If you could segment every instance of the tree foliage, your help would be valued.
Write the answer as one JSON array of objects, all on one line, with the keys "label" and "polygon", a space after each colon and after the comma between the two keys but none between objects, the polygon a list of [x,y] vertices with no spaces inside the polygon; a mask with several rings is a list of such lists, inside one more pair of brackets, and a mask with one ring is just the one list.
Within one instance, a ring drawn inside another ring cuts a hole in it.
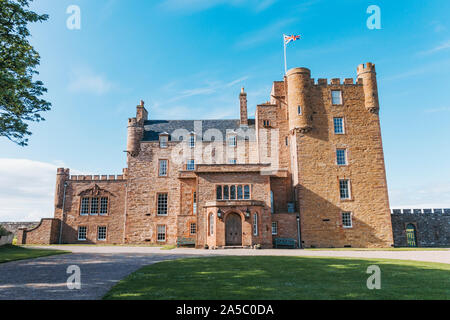
[{"label": "tree foliage", "polygon": [[40,97],[47,91],[42,82],[33,79],[38,73],[36,69],[40,62],[40,57],[38,53],[30,44],[28,40],[30,33],[28,29],[28,23],[41,22],[48,20],[47,14],[40,15],[28,9],[32,0],[0,0],[0,135],[22,146],[26,146],[28,142],[28,136],[32,134],[28,129],[28,121],[38,122],[44,120],[40,113],[50,110],[51,104]]}]

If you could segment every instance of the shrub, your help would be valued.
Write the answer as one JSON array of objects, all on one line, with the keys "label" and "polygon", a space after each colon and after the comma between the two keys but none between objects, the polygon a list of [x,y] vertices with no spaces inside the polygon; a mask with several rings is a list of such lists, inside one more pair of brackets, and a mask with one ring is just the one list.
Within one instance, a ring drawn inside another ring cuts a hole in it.
[{"label": "shrub", "polygon": [[7,236],[11,234],[12,233],[7,230],[2,226],[0,226],[0,236]]}]

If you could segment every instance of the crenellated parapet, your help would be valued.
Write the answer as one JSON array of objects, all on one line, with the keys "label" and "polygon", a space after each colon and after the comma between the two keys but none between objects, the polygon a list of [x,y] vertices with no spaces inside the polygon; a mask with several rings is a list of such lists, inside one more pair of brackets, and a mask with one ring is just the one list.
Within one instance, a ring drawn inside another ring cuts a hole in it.
[{"label": "crenellated parapet", "polygon": [[372,113],[378,113],[379,109],[379,101],[377,83],[376,72],[374,63],[367,62],[369,63],[359,65],[357,68],[358,80],[362,81],[364,89],[365,99],[365,105],[368,110]]}]

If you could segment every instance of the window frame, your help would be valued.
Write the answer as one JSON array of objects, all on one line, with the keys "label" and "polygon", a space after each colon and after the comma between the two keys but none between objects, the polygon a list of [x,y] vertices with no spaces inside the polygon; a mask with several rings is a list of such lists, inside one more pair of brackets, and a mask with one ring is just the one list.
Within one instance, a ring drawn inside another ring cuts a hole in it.
[{"label": "window frame", "polygon": [[[353,228],[353,213],[351,212],[342,212],[341,215],[341,222],[344,229],[349,229]],[[346,222],[350,222],[350,225],[346,225],[345,221]],[[345,219],[345,218],[348,214],[348,219]]]},{"label": "window frame", "polygon": [[297,113],[298,115],[302,115],[302,107],[303,106],[299,105],[297,107]]},{"label": "window frame", "polygon": [[253,236],[258,236],[259,234],[259,226],[258,228],[259,220],[258,213],[254,213],[253,216]]},{"label": "window frame", "polygon": [[[168,192],[158,192],[156,196],[156,215],[159,216],[168,216],[169,208],[169,196]],[[159,202],[160,196],[162,196],[164,195],[166,196],[166,200],[165,209],[166,213],[164,214],[160,214],[160,205],[159,207],[160,200]]]},{"label": "window frame", "polygon": [[[345,118],[342,116],[335,116],[337,117],[333,117],[333,130],[335,135],[345,135],[346,133],[345,122]],[[336,132],[336,128],[337,128],[336,124],[336,120],[339,119],[341,120],[340,127],[342,129],[341,132]]]},{"label": "window frame", "polygon": [[[88,230],[87,226],[78,226],[77,235],[78,242],[79,241],[87,241],[87,234]],[[83,228],[84,228],[85,232],[84,230],[84,238],[80,238],[80,229]]]},{"label": "window frame", "polygon": [[[168,177],[169,164],[169,160],[167,159],[159,159],[158,164],[158,177]],[[165,163],[165,174],[162,174],[162,164]]]},{"label": "window frame", "polygon": [[191,148],[195,148],[196,142],[196,138],[195,134],[193,134],[191,133],[189,137],[189,147]]},{"label": "window frame", "polygon": [[[80,204],[80,216],[89,216],[90,214],[90,202],[91,197],[81,197]],[[83,200],[87,200],[87,207],[84,207]],[[84,209],[88,209],[86,211],[82,210]]]},{"label": "window frame", "polygon": [[[157,242],[166,242],[167,240],[167,226],[164,224],[158,224],[156,227],[156,238]],[[160,228],[164,228],[164,233],[160,232]],[[160,239],[160,235],[164,234],[164,239]]]},{"label": "window frame", "polygon": [[[107,226],[97,226],[97,241],[107,241]],[[100,228],[104,228],[104,238],[101,239],[100,236]]]},{"label": "window frame", "polygon": [[[339,188],[340,200],[346,201],[344,200],[350,200],[352,199],[351,184],[350,179],[339,179]],[[343,189],[341,183],[343,182],[346,181],[347,183],[347,197],[342,197],[342,191]]]},{"label": "window frame", "polygon": [[191,222],[190,225],[189,230],[190,228],[190,235],[196,235],[196,233],[197,229],[196,224],[195,222]]},{"label": "window frame", "polygon": [[[96,196],[90,198],[90,206],[89,215],[92,216],[98,216],[99,214],[99,201],[100,197]],[[96,203],[95,207],[94,207],[96,210],[96,212],[93,212],[93,204]],[[96,199],[96,201],[93,200]]]},{"label": "window frame", "polygon": [[195,159],[189,159],[187,162],[186,167],[186,171],[195,171]]},{"label": "window frame", "polygon": [[[335,89],[331,90],[331,101],[333,106],[339,106],[343,105],[343,91],[339,89]],[[335,92],[339,92],[339,102],[341,103],[335,103],[334,97],[333,93]]]},{"label": "window frame", "polygon": [[[339,166],[348,166],[348,153],[347,148],[336,148],[336,164]],[[343,157],[344,163],[339,163],[339,161],[341,158],[339,156],[339,152],[342,151],[343,151]]]},{"label": "window frame", "polygon": [[[109,213],[109,197],[104,196],[100,196],[102,197],[99,197],[100,202],[99,211],[99,215],[102,216],[107,216]],[[102,212],[103,208],[104,210],[103,201],[105,198],[106,200],[106,212]]]},{"label": "window frame", "polygon": [[208,230],[209,236],[213,236],[214,234],[214,223],[215,225],[214,213],[210,213],[209,216],[208,222],[209,226]]},{"label": "window frame", "polygon": [[[271,231],[272,235],[278,235],[278,222],[276,221],[272,221]],[[275,228],[275,234],[274,231],[274,226]]]},{"label": "window frame", "polygon": [[169,136],[168,134],[161,134],[159,137],[159,146],[161,149],[165,149],[168,148]]},{"label": "window frame", "polygon": [[232,134],[228,135],[228,147],[232,148],[236,148],[237,146],[237,135],[235,134]]},{"label": "window frame", "polygon": [[[234,184],[215,184],[215,187],[216,201],[247,201],[252,200],[252,185],[247,183],[238,183]],[[234,192],[235,198],[232,198],[232,187],[234,187]],[[242,194],[242,199],[239,199],[239,190],[241,190]],[[219,193],[220,188],[220,192],[221,198],[218,197]],[[248,187],[248,191],[247,193],[246,191],[246,187]],[[245,196],[248,192],[248,197]],[[227,197],[225,197],[225,194],[227,194]],[[226,192],[224,191],[227,190]]]}]

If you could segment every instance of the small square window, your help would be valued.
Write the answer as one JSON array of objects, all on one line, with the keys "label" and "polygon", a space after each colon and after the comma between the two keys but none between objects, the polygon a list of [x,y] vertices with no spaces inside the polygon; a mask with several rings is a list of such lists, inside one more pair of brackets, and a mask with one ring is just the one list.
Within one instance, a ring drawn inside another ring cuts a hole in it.
[{"label": "small square window", "polygon": [[337,117],[333,119],[334,125],[334,130],[335,134],[344,134],[344,122],[342,117]]},{"label": "small square window", "polygon": [[352,213],[350,212],[343,212],[342,215],[342,224],[344,228],[352,228]]},{"label": "small square window", "polygon": [[347,153],[346,149],[338,149],[336,150],[337,164],[340,165],[347,165]]},{"label": "small square window", "polygon": [[332,93],[332,104],[335,105],[342,105],[342,91],[338,90],[333,90]]},{"label": "small square window", "polygon": [[229,164],[237,164],[237,160],[235,159],[229,159]]},{"label": "small square window", "polygon": [[98,229],[98,235],[97,239],[100,241],[106,241],[107,237],[107,227],[103,226],[99,226]]},{"label": "small square window", "polygon": [[268,120],[263,120],[263,126],[266,127],[270,127],[270,121]]},{"label": "small square window", "polygon": [[78,227],[78,240],[81,241],[85,241],[87,238],[87,227],[85,226],[82,226]]}]

